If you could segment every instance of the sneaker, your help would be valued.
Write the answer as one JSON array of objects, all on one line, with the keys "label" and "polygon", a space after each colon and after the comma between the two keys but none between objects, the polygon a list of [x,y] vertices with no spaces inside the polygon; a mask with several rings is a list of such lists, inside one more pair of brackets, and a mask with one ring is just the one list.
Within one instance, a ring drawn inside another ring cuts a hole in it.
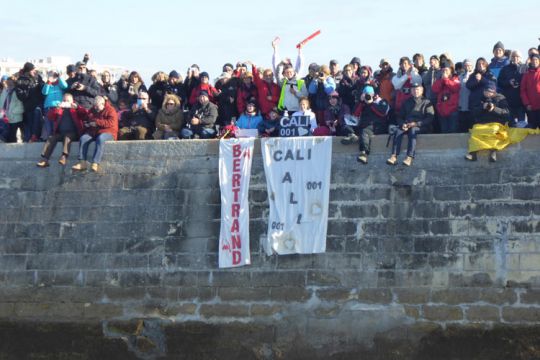
[{"label": "sneaker", "polygon": [[38,142],[39,140],[39,139],[36,135],[32,135],[28,142],[31,143]]},{"label": "sneaker", "polygon": [[389,165],[396,165],[397,161],[397,156],[395,155],[390,155],[392,156],[388,159],[387,159],[386,163]]},{"label": "sneaker", "polygon": [[492,162],[496,162],[497,160],[497,152],[495,151],[491,151],[489,157],[489,161]]},{"label": "sneaker", "polygon": [[44,159],[36,163],[36,166],[42,168],[48,167],[49,165],[49,164],[48,160]]},{"label": "sneaker", "polygon": [[345,145],[349,145],[354,143],[358,141],[358,137],[357,135],[353,133],[346,137],[342,139],[341,140],[341,144]]},{"label": "sneaker", "polygon": [[92,163],[91,166],[91,170],[95,172],[98,172],[99,170],[99,164],[97,163]]},{"label": "sneaker", "polygon": [[469,161],[477,161],[477,155],[474,151],[473,153],[469,153],[465,155],[465,159]]},{"label": "sneaker", "polygon": [[413,159],[411,156],[407,156],[403,162],[402,161],[403,165],[410,166],[412,165]]},{"label": "sneaker", "polygon": [[65,166],[67,162],[67,157],[64,155],[62,155],[58,161],[59,164],[63,166]]},{"label": "sneaker", "polygon": [[366,154],[367,153],[359,153],[361,154],[357,157],[357,161],[363,163],[363,164],[367,164],[368,162],[368,158]]},{"label": "sneaker", "polygon": [[73,166],[72,165],[72,170],[79,171],[83,171],[87,169],[87,166],[86,161],[79,161],[78,163]]}]

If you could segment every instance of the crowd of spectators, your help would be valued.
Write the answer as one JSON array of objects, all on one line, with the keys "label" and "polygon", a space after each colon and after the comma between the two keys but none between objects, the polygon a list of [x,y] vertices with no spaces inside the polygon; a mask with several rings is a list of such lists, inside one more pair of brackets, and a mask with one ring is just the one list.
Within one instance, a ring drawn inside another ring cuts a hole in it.
[{"label": "crowd of spectators", "polygon": [[[72,141],[80,140],[79,161],[73,170],[98,169],[105,140],[189,139],[233,136],[237,128],[256,130],[260,137],[279,136],[280,119],[284,116],[304,116],[309,118],[310,134],[316,136],[341,136],[344,144],[359,143],[358,162],[367,163],[373,135],[391,134],[392,152],[387,164],[397,163],[404,134],[408,137],[407,155],[403,163],[410,166],[415,155],[416,138],[418,133],[445,133],[468,132],[476,123],[491,122],[507,123],[511,127],[539,128],[540,124],[540,57],[538,48],[531,47],[524,58],[518,50],[510,51],[499,41],[493,46],[491,62],[480,56],[475,62],[469,59],[457,62],[447,53],[429,56],[428,64],[420,53],[400,58],[395,73],[390,60],[382,58],[376,71],[356,57],[342,68],[337,60],[330,60],[328,64],[305,63],[301,46],[295,63],[279,55],[279,40],[273,40],[272,68],[261,68],[250,61],[224,64],[220,75],[213,82],[209,73],[193,64],[184,77],[174,70],[167,73],[160,71],[152,75],[152,84],[147,87],[138,71],[131,71],[113,83],[109,72],[98,73],[87,68],[89,57],[67,67],[65,79],[58,70],[39,75],[33,63],[26,63],[18,73],[2,76],[0,88],[0,141],[16,143],[18,130],[24,142],[46,141],[38,167],[47,167],[56,142],[63,141],[63,150],[59,163],[65,166]],[[87,162],[88,144],[97,142],[91,166]],[[307,75],[301,75],[307,64]]]}]

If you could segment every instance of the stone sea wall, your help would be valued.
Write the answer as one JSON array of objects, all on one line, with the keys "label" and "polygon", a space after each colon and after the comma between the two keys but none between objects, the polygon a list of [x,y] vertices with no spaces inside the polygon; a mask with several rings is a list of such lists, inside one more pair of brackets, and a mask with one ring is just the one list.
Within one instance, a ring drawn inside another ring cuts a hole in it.
[{"label": "stone sea wall", "polygon": [[252,266],[220,270],[217,265],[220,212],[217,141],[156,141],[107,143],[102,172],[74,173],[53,161],[48,169],[35,168],[41,144],[0,144],[0,336],[0,359],[40,358],[60,359],[214,359],[532,359],[540,357],[540,142],[534,136],[500,153],[498,163],[489,163],[484,155],[475,164],[464,161],[467,135],[422,135],[413,167],[388,166],[384,162],[389,153],[385,137],[377,137],[368,166],[356,163],[357,146],[344,146],[335,140],[333,150],[327,253],[314,255],[266,256],[261,244],[267,228],[268,202],[259,141],[253,164],[250,192],[250,239]]}]

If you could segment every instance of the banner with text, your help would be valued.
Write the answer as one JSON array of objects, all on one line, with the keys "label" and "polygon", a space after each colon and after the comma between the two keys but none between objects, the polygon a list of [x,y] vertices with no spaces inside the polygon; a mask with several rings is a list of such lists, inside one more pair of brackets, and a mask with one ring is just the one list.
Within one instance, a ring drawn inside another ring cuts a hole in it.
[{"label": "banner with text", "polygon": [[270,211],[268,223],[268,235],[265,249],[268,255],[273,251],[279,254],[308,253],[318,253],[325,252],[328,217],[331,161],[332,157],[332,137],[312,137],[300,138],[271,138],[261,139],[261,144],[270,205]]},{"label": "banner with text", "polygon": [[250,180],[254,142],[253,138],[245,139],[220,139],[219,158],[219,175],[221,195],[221,223],[219,243],[219,268],[237,267],[250,264],[249,231],[249,213],[248,192]]}]

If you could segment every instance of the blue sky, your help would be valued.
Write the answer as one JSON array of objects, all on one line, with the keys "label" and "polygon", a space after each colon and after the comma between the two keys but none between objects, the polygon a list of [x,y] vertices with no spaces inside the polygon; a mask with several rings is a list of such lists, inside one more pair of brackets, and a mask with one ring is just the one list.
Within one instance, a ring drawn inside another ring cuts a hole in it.
[{"label": "blue sky", "polygon": [[448,51],[457,62],[464,58],[491,57],[492,46],[500,39],[507,48],[518,49],[525,53],[529,47],[538,45],[538,1],[532,0],[498,1],[474,1],[456,0],[447,2],[418,0],[407,2],[394,0],[365,2],[336,0],[288,1],[216,1],[116,0],[84,2],[62,0],[34,1],[22,0],[14,1],[0,0],[1,40],[0,57],[10,57],[19,60],[49,56],[69,56],[76,60],[89,51],[95,61],[102,64],[114,64],[140,71],[147,80],[155,71],[175,69],[183,74],[192,63],[197,63],[213,77],[218,77],[223,63],[250,60],[263,67],[270,67],[272,50],[269,42],[276,36],[281,36],[281,55],[296,58],[295,44],[319,28],[322,34],[306,46],[304,51],[306,62],[326,63],[334,57],[343,65],[355,56],[361,57],[362,63],[376,67],[381,58],[389,58],[395,69],[400,56],[422,52],[426,57]]}]

